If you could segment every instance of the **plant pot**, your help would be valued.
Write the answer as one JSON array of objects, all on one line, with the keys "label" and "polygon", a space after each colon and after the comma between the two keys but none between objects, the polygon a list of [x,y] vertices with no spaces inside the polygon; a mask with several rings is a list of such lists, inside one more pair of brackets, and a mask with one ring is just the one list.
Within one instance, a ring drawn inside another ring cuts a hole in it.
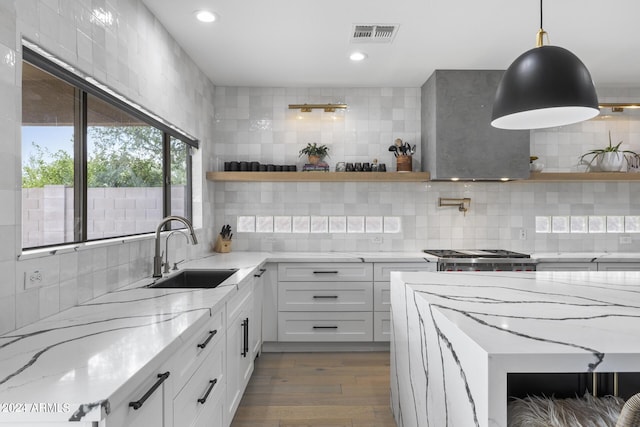
[{"label": "plant pot", "polygon": [[313,155],[309,155],[308,158],[308,160],[309,164],[316,165],[322,160],[322,158],[318,156]]},{"label": "plant pot", "polygon": [[625,162],[625,158],[623,153],[619,152],[606,152],[597,155],[596,164],[598,170],[605,172],[619,172],[623,167]]}]

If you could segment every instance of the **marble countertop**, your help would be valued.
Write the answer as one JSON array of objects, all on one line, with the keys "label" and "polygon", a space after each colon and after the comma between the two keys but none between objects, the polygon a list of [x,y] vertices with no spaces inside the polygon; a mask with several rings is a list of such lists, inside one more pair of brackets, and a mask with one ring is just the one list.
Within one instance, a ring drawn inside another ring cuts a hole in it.
[{"label": "marble countertop", "polygon": [[[624,370],[625,360],[630,355],[640,356],[640,272],[562,272],[512,273],[508,272],[444,273],[416,273],[394,273],[433,308],[492,357],[503,356],[503,359],[521,365],[522,372],[535,371],[535,365],[545,366],[553,371],[563,369],[560,363],[552,364],[548,358],[560,360],[560,356],[574,355],[583,362],[583,371]],[[399,280],[392,276],[392,282]]]},{"label": "marble countertop", "polygon": [[104,417],[103,403],[120,401],[128,390],[127,385],[143,379],[160,366],[194,333],[207,321],[213,311],[223,307],[225,302],[243,280],[264,262],[423,262],[436,259],[420,253],[285,253],[234,252],[226,254],[219,254],[186,263],[181,268],[235,268],[238,272],[213,290],[147,289],[154,279],[147,278],[0,337],[0,403],[26,404],[57,403],[68,405],[65,410],[53,413],[4,411],[0,407],[0,422],[31,421],[66,421],[72,413],[82,405],[89,405],[93,408],[83,417],[83,421],[98,421]]},{"label": "marble countertop", "polygon": [[534,253],[530,256],[540,262],[640,262],[640,253],[620,253],[598,252],[564,252],[560,253]]},{"label": "marble countertop", "polygon": [[[228,254],[218,254],[186,263],[182,268],[237,268],[238,272],[216,289],[201,290],[149,289],[145,287],[154,279],[145,279],[0,337],[0,402],[44,403],[59,402],[62,395],[73,413],[80,405],[97,404],[82,420],[97,421],[104,417],[102,402],[122,400],[129,384],[148,375],[154,369],[158,369],[208,318],[213,310],[220,309],[242,280],[266,262],[436,262],[437,258],[421,252],[349,252],[307,253],[233,252]],[[635,294],[616,296],[626,284],[615,284],[617,292],[604,292],[597,285],[579,289],[587,296],[572,297],[569,288],[565,303],[548,306],[557,309],[583,305],[586,297],[606,299],[585,310],[599,313],[607,307],[614,307],[608,301],[618,298],[621,304],[635,304]],[[21,419],[54,421],[68,419],[68,413],[53,414],[4,412],[0,409],[0,422],[9,422]],[[544,298],[545,292],[538,295],[523,289],[505,290],[504,298],[521,298],[526,295]],[[460,323],[473,335],[475,321],[458,314]],[[607,337],[617,343],[626,341],[617,339],[629,330],[610,331],[605,328]],[[601,351],[609,349],[591,339],[579,345]],[[537,279],[536,285],[549,292],[560,285]],[[508,286],[527,288],[531,280],[519,273],[519,281]],[[482,275],[475,275],[482,283],[469,282],[474,289],[490,289]],[[529,317],[508,318],[511,326],[517,327]],[[501,311],[511,307],[516,314],[524,304],[502,304]],[[500,351],[499,341],[492,344],[490,340],[486,342],[491,351]],[[572,321],[562,322],[570,336]],[[607,319],[593,320],[600,327],[606,326]],[[629,317],[627,325],[635,325],[636,317]],[[534,348],[542,343],[529,342],[527,346]],[[634,259],[635,254],[617,259]],[[482,315],[494,320],[496,314]],[[467,304],[472,304],[470,289]],[[531,316],[535,317],[536,310],[531,307]],[[478,331],[480,341],[485,332]],[[565,350],[572,346],[557,345]],[[447,296],[438,296],[445,301]],[[627,310],[621,306],[616,310]],[[449,316],[456,316],[452,310]]]}]

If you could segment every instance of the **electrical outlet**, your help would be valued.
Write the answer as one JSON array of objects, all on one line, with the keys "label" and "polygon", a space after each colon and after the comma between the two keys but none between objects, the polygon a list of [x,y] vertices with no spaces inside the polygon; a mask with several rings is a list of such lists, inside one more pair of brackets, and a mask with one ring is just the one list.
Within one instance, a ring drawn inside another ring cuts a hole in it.
[{"label": "electrical outlet", "polygon": [[526,240],[527,238],[527,234],[526,229],[523,229],[523,228],[519,230],[519,236],[520,240]]},{"label": "electrical outlet", "polygon": [[41,271],[37,270],[33,270],[25,273],[25,288],[29,287],[38,286],[43,280],[43,276]]},{"label": "electrical outlet", "polygon": [[383,237],[381,236],[376,236],[372,238],[372,243],[377,244],[382,244],[383,242]]},{"label": "electrical outlet", "polygon": [[619,239],[619,244],[624,244],[622,245],[628,244],[632,244],[632,240],[631,236],[620,236]]}]

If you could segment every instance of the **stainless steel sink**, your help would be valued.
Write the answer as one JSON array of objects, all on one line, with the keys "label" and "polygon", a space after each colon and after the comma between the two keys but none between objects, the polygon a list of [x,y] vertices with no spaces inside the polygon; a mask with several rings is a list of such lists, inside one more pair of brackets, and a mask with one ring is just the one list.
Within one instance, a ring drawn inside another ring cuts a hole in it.
[{"label": "stainless steel sink", "polygon": [[215,288],[236,272],[239,271],[236,269],[185,269],[175,275],[160,279],[148,286],[150,288]]}]

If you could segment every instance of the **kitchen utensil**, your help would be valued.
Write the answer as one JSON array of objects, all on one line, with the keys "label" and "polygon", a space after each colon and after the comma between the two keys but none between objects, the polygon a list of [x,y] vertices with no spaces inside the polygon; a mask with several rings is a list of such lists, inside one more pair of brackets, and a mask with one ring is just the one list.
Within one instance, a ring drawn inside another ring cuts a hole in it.
[{"label": "kitchen utensil", "polygon": [[388,150],[391,152],[393,152],[395,157],[398,157],[398,147],[394,145],[391,145]]}]

